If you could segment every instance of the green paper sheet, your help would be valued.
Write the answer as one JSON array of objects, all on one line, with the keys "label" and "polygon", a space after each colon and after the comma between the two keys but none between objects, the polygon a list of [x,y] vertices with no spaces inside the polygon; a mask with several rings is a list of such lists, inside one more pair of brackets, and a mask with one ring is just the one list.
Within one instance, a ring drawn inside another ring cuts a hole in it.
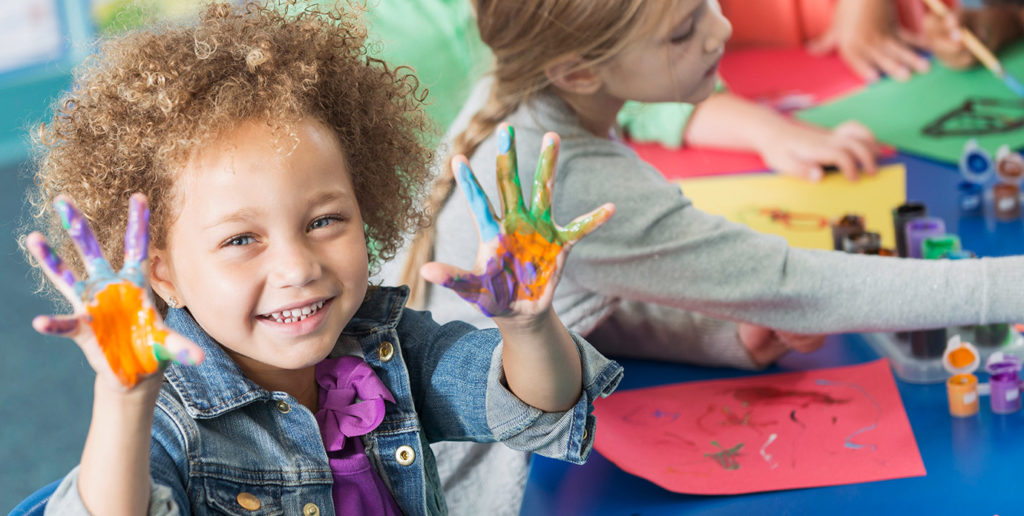
[{"label": "green paper sheet", "polygon": [[[1013,105],[982,109],[987,114],[997,114],[1001,125],[1009,125],[1016,121],[1024,121],[1024,99],[1020,99],[997,77],[980,65],[965,71],[952,70],[933,60],[932,69],[926,74],[917,76],[905,83],[889,80],[884,80],[852,95],[797,113],[799,119],[831,128],[847,120],[857,120],[869,127],[881,141],[895,146],[902,151],[951,163],[958,162],[964,146],[969,139],[976,138],[981,146],[994,154],[1001,145],[1006,144],[1015,149],[1024,148],[1024,126],[1008,131],[975,136],[959,135],[930,136],[923,133],[923,128],[960,106],[969,98],[982,98],[1009,101]],[[999,57],[1005,69],[1019,80],[1024,80],[1024,43],[1018,43],[1000,53]],[[969,131],[977,125],[977,117],[960,118],[947,126]]]}]

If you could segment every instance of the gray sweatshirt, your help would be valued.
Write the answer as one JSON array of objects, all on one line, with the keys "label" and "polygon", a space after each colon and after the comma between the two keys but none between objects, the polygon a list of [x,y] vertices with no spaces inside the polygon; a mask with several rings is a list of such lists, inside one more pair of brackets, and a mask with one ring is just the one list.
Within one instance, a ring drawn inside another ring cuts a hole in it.
[{"label": "gray sweatshirt", "polygon": [[[722,365],[751,365],[737,339],[735,321],[744,321],[782,330],[806,333],[885,331],[1018,321],[1024,313],[1024,257],[950,261],[899,259],[790,248],[782,237],[765,235],[696,209],[675,184],[670,183],[622,143],[586,133],[569,107],[554,95],[544,94],[508,118],[515,130],[523,197],[529,200],[543,133],[554,130],[563,139],[552,196],[554,220],[562,225],[608,201],[617,205],[614,218],[573,247],[554,297],[554,308],[566,326],[582,334],[604,353]],[[528,463],[510,450],[452,443],[435,448],[450,508],[454,514],[492,513],[517,514]],[[437,221],[436,260],[471,269],[477,252],[478,236],[467,201],[456,191],[442,210]],[[483,327],[493,323],[447,288],[432,287],[428,307],[439,321],[458,319]],[[495,174],[496,141],[493,137],[481,144],[470,161],[473,171],[496,208],[498,196]],[[452,129],[458,131],[481,105],[489,85],[484,80]]]}]

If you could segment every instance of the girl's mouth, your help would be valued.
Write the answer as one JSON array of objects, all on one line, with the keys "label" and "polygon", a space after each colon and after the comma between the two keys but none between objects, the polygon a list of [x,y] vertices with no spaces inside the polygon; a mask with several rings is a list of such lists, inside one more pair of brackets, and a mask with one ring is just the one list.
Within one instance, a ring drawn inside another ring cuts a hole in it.
[{"label": "girl's mouth", "polygon": [[314,332],[326,318],[329,308],[334,298],[332,297],[290,309],[278,311],[256,317],[257,322],[261,323],[273,329],[290,335],[299,336]]},{"label": "girl's mouth", "polygon": [[301,321],[311,316],[321,310],[326,301],[322,300],[302,307],[286,310],[265,315],[258,317],[268,318],[278,323],[282,323],[286,324]]}]

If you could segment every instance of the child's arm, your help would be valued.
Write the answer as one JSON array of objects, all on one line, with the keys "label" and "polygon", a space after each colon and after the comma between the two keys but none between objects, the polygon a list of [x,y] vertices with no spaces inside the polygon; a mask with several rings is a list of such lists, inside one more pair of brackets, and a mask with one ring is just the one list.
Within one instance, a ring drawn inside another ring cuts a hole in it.
[{"label": "child's arm", "polygon": [[715,94],[697,106],[685,134],[685,144],[757,151],[770,168],[810,180],[820,180],[823,176],[825,166],[836,166],[848,179],[856,179],[859,170],[871,174],[876,171],[876,158],[879,148],[871,131],[857,122],[847,122],[832,130],[806,125],[786,118],[770,109],[726,92]]},{"label": "child's arm", "polygon": [[996,51],[1024,35],[1024,10],[1017,6],[996,4],[979,9],[969,9],[943,18],[930,11],[924,19],[923,27],[927,45],[937,58],[951,68],[963,69],[972,66],[976,61],[973,55],[963,43],[960,27],[962,26],[973,32],[987,48]]},{"label": "child's arm", "polygon": [[91,514],[142,514],[147,512],[150,492],[150,437],[156,399],[160,390],[162,366],[171,360],[193,364],[203,361],[202,351],[185,338],[167,329],[150,304],[144,277],[148,251],[148,209],[144,195],[132,196],[125,246],[124,268],[116,274],[100,253],[100,247],[82,214],[66,199],[58,198],[54,204],[89,271],[89,279],[80,282],[38,233],[31,233],[25,244],[48,278],[73,306],[74,314],[66,316],[38,316],[32,326],[41,333],[71,338],[81,349],[97,374],[92,417],[78,475],[78,488],[81,501]]},{"label": "child's arm", "polygon": [[808,46],[810,52],[822,54],[837,50],[846,63],[860,76],[870,81],[878,80],[881,72],[897,80],[908,80],[913,72],[926,72],[929,67],[929,61],[912,50],[912,45],[918,46],[920,38],[899,27],[892,0],[838,0],[834,9],[832,23],[827,32]]},{"label": "child's arm", "polygon": [[497,130],[499,144],[498,173],[503,217],[499,221],[463,156],[457,157],[452,164],[457,181],[473,209],[481,239],[475,273],[435,262],[427,264],[420,271],[426,280],[454,289],[463,299],[475,304],[487,315],[493,317],[503,336],[502,360],[509,389],[524,402],[545,412],[560,412],[572,407],[579,398],[582,386],[581,363],[577,346],[551,307],[554,290],[569,250],[575,242],[604,223],[615,211],[609,203],[575,220],[564,228],[556,226],[552,220],[550,200],[559,140],[553,132],[545,135],[541,158],[538,165],[530,208],[525,207],[518,179],[513,130],[503,123]]}]

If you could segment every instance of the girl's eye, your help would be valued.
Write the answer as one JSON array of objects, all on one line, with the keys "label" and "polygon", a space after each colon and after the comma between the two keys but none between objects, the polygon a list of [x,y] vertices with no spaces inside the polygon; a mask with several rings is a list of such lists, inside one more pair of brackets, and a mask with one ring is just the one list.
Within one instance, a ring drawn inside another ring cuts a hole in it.
[{"label": "girl's eye", "polygon": [[243,246],[251,244],[255,242],[255,239],[250,235],[237,235],[226,240],[222,246],[224,247],[239,246]]},{"label": "girl's eye", "polygon": [[308,230],[319,229],[338,222],[340,221],[340,217],[336,216],[323,216],[325,217],[320,217],[312,221],[309,225]]},{"label": "girl's eye", "polygon": [[675,31],[670,38],[670,42],[677,45],[685,42],[690,39],[694,32],[695,24],[691,22],[687,26],[680,30]]}]

